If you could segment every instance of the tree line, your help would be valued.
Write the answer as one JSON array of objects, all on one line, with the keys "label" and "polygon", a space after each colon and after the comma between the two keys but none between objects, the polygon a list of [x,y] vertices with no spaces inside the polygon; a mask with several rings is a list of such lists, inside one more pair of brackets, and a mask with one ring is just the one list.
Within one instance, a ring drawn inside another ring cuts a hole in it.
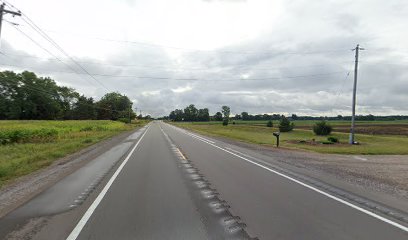
[{"label": "tree line", "polygon": [[[223,121],[223,125],[227,125],[230,120],[235,121],[233,120],[256,121],[258,120],[263,121],[271,121],[276,120],[281,122],[283,120],[290,130],[294,126],[289,122],[287,125],[285,121],[302,120],[317,120],[321,121],[334,120],[343,120],[347,121],[351,120],[351,116],[345,116],[339,115],[330,117],[324,116],[315,117],[311,116],[299,116],[295,114],[290,115],[287,117],[283,115],[279,114],[260,114],[252,115],[247,112],[243,112],[230,117],[230,108],[227,106],[222,106],[220,111],[211,116],[208,109],[209,108],[197,109],[194,104],[190,104],[190,105],[183,109],[176,109],[169,114],[170,115],[159,119],[164,119],[174,121],[186,121],[190,122],[201,121]],[[369,114],[370,115],[360,115],[356,116],[356,121],[383,121],[404,120],[408,119],[408,116],[401,115],[383,116],[377,116]]]},{"label": "tree line", "polygon": [[167,116],[161,119],[164,119],[178,122],[180,121],[195,122],[202,121],[200,122],[213,121],[223,121],[228,123],[228,122],[230,118],[230,108],[227,106],[222,106],[222,108],[221,112],[217,112],[212,116],[210,116],[208,108],[198,109],[196,108],[194,104],[189,105],[183,109],[174,109],[176,110],[170,112],[169,116],[167,118]]},{"label": "tree line", "polygon": [[58,86],[54,80],[48,77],[38,77],[35,73],[27,71],[16,73],[12,71],[4,71],[0,73],[0,120],[7,120],[83,120],[87,119],[114,120],[125,120],[129,119],[129,114],[133,120],[136,116],[132,109],[132,103],[128,97],[117,92],[111,92],[106,94],[98,101],[79,93],[75,89],[64,86]]}]

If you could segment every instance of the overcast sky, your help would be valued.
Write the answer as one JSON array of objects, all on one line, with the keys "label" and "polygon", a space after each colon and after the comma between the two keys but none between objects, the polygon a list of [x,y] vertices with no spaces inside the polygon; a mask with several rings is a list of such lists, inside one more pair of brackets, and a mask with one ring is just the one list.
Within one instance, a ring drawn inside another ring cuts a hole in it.
[{"label": "overcast sky", "polygon": [[[276,113],[320,116],[325,115],[350,115],[354,53],[351,49],[358,43],[367,50],[360,52],[360,61],[357,102],[357,114],[408,114],[408,0],[402,0],[244,0],[76,0],[8,0],[7,2],[18,8],[88,71],[96,80],[85,74],[75,74],[84,72],[31,28],[23,18],[6,15],[2,30],[0,64],[1,70],[31,70],[42,76],[50,76],[60,84],[73,87],[79,92],[98,99],[108,91],[116,91],[128,96],[137,108],[154,116],[168,115],[170,111],[193,103],[199,108],[208,107],[213,115],[223,105],[230,105],[233,114],[245,111],[252,113]],[[24,36],[21,32],[30,36],[40,47]],[[14,28],[9,22],[18,23]],[[55,56],[62,60],[65,64],[58,61]]]}]

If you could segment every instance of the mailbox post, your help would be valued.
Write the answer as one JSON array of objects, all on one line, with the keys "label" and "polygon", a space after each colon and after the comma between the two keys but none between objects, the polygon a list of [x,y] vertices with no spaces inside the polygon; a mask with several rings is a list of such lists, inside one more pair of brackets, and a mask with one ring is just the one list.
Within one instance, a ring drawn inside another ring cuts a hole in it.
[{"label": "mailbox post", "polygon": [[273,134],[276,138],[277,139],[277,143],[276,144],[278,148],[279,146],[279,140],[280,132],[274,132]]}]

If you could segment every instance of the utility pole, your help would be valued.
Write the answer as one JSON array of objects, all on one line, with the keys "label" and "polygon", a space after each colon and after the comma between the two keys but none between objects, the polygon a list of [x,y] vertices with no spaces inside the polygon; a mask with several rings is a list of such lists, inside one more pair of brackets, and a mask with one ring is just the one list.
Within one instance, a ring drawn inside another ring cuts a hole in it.
[{"label": "utility pole", "polygon": [[360,48],[359,44],[357,44],[356,48],[352,50],[355,51],[355,60],[354,79],[353,91],[352,104],[352,117],[351,122],[352,120],[351,127],[349,142],[350,144],[354,144],[355,143],[354,139],[355,123],[355,116],[356,98],[357,79],[358,71],[358,70],[359,51],[364,49],[365,48]]},{"label": "utility pole", "polygon": [[14,16],[21,16],[21,12],[20,11],[16,12],[5,9],[5,3],[2,3],[0,6],[0,40],[1,38],[1,32],[2,28],[3,16],[4,14],[8,13]]},{"label": "utility pole", "polygon": [[131,122],[131,104],[129,101],[129,107],[128,112],[129,110],[128,116],[129,114],[128,118],[129,116],[129,125]]}]

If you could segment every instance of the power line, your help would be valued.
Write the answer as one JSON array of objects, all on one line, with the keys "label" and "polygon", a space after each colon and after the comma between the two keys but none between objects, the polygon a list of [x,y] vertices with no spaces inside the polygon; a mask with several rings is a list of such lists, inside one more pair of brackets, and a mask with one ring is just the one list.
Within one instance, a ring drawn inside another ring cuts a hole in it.
[{"label": "power line", "polygon": [[[149,79],[156,80],[166,80],[189,81],[213,81],[217,82],[230,81],[255,81],[274,80],[287,79],[300,78],[315,77],[332,75],[342,73],[345,71],[337,71],[335,72],[331,72],[315,74],[304,75],[290,76],[276,77],[254,78],[248,78],[226,79],[212,79],[190,78],[174,78],[170,77],[150,76],[127,75],[117,75],[109,74],[91,73],[95,76],[104,77],[127,78]],[[64,71],[56,71],[40,70],[36,70],[45,73],[53,73],[51,72],[57,73],[80,74],[85,74],[83,73],[79,73]],[[1,66],[6,66],[20,68],[25,68],[27,67],[19,65],[3,64],[0,63]]]},{"label": "power line", "polygon": [[82,38],[98,40],[102,41],[119,43],[128,44],[142,45],[150,47],[159,48],[165,48],[185,51],[194,52],[213,52],[217,53],[236,54],[255,54],[266,53],[268,52],[272,54],[287,55],[302,55],[317,54],[328,53],[345,52],[350,49],[338,49],[323,51],[290,51],[284,50],[280,51],[272,50],[247,51],[241,51],[219,50],[207,50],[199,49],[187,48],[176,46],[163,45],[163,44],[150,43],[141,41],[128,40],[112,39],[99,37],[95,37],[85,36],[81,34],[69,34],[65,32],[61,32],[53,30],[46,30],[44,31],[79,37]]},{"label": "power line", "polygon": [[[14,28],[31,41],[35,44],[40,48],[52,56],[60,62],[62,63],[71,70],[74,72],[72,73],[81,74],[78,72],[69,65],[63,61],[55,55],[40,44],[28,35],[22,31],[18,28],[13,25],[12,25]],[[92,84],[91,82],[87,80],[88,82]]]},{"label": "power line", "polygon": [[23,13],[22,16],[23,21],[27,23],[31,27],[45,39],[51,43],[54,47],[60,51],[67,57],[77,66],[83,71],[90,77],[93,79],[103,87],[107,90],[109,91],[105,85],[93,76],[80,64],[72,57],[58,44],[50,37],[39,27],[27,16]]},{"label": "power line", "polygon": [[[331,66],[335,65],[339,65],[343,63],[350,63],[350,61],[338,62],[333,63],[332,65],[328,64],[319,64],[299,66],[283,67],[254,67],[241,64],[237,65],[224,66],[213,68],[189,68],[174,66],[173,67],[169,66],[168,67],[164,66],[141,65],[139,64],[113,64],[104,62],[90,61],[77,61],[81,63],[86,64],[104,65],[112,67],[129,68],[139,68],[164,69],[174,71],[184,70],[189,71],[206,71],[223,69],[227,68],[240,67],[240,69],[259,70],[287,69],[310,68],[317,68]],[[30,55],[19,54],[15,54],[7,53],[3,51],[0,54],[7,56],[14,56],[26,58],[32,58],[41,59],[49,61],[57,61],[57,59],[41,57]]]},{"label": "power line", "polygon": [[[19,12],[6,11],[13,14],[17,14],[20,16],[22,16],[22,20],[26,23],[35,31],[46,40],[52,44],[55,48],[61,52],[71,60],[77,66],[84,72],[98,83],[107,90],[108,90],[104,84],[98,80],[93,76],[81,65],[73,58],[57,43],[50,37],[37,25],[26,15],[23,13],[17,8],[11,4],[6,1],[2,1],[4,2],[1,6],[1,15],[4,10],[3,9],[6,4],[13,8],[17,10]],[[66,65],[71,69],[73,69],[49,51],[47,50],[22,31],[15,26],[15,25],[11,23],[13,27],[32,41],[38,46],[53,56],[61,62],[62,62]],[[1,20],[0,23],[1,25]]]}]

